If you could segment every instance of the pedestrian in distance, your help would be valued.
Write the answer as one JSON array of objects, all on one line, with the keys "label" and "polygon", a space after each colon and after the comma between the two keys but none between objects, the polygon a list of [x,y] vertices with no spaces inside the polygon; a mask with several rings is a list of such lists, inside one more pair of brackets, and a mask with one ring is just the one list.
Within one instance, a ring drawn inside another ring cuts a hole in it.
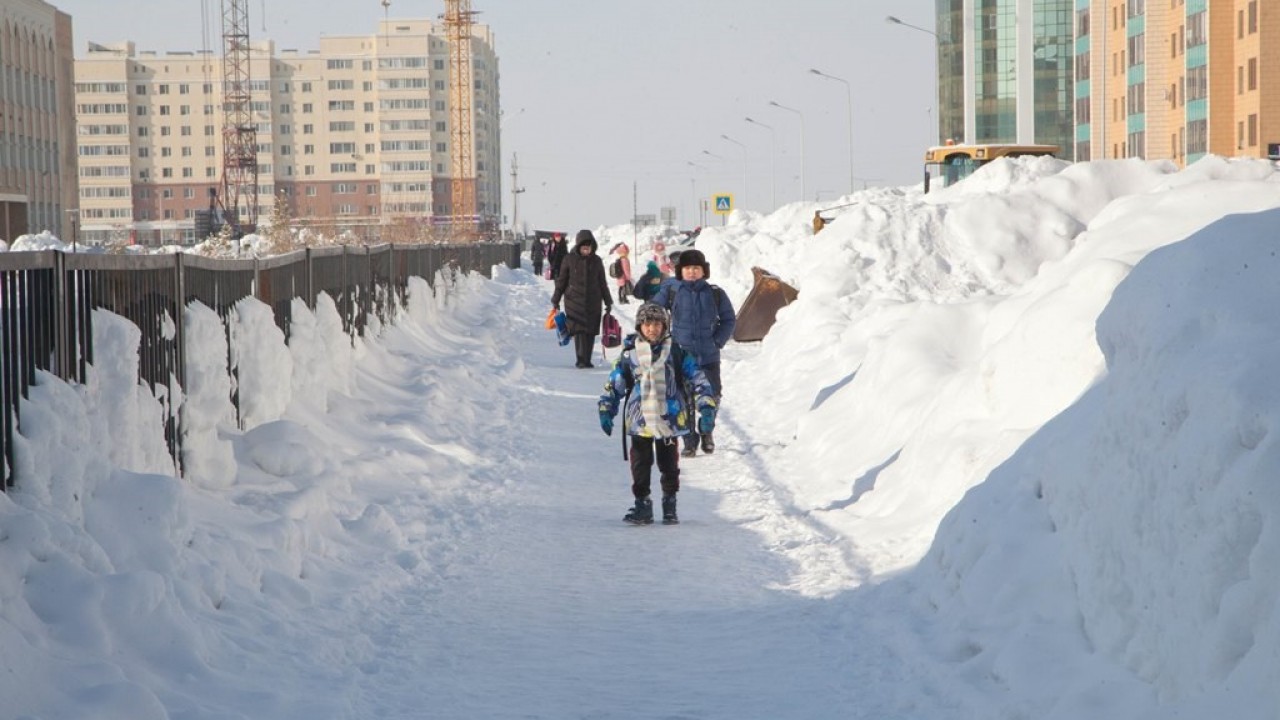
[{"label": "pedestrian in distance", "polygon": [[546,256],[546,249],[542,239],[535,236],[531,242],[530,251],[530,256],[533,272],[536,276],[541,277],[543,273],[544,260]]},{"label": "pedestrian in distance", "polygon": [[550,268],[551,279],[558,279],[564,260],[568,256],[567,242],[564,236],[559,233],[555,233],[552,237],[548,250],[548,260]]},{"label": "pedestrian in distance", "polygon": [[623,351],[614,365],[598,402],[600,426],[607,435],[612,435],[614,419],[622,405],[624,454],[626,458],[626,437],[631,437],[630,466],[634,504],[624,516],[625,522],[641,525],[653,523],[653,508],[650,496],[652,467],[657,463],[662,494],[662,514],[664,524],[678,524],[677,499],[680,483],[678,438],[693,431],[695,424],[699,431],[710,434],[714,426],[717,405],[713,389],[694,358],[676,343],[670,334],[671,320],[669,312],[660,305],[645,303],[636,311],[636,333],[628,336],[623,345]]},{"label": "pedestrian in distance", "polygon": [[650,300],[656,293],[666,276],[662,272],[657,263],[651,260],[647,264],[645,272],[635,282],[633,290],[634,297],[642,302]]},{"label": "pedestrian in distance", "polygon": [[574,251],[566,256],[556,278],[552,304],[558,310],[563,299],[568,333],[574,338],[578,368],[592,368],[591,357],[593,347],[601,326],[602,308],[607,311],[612,309],[611,293],[606,280],[604,264],[597,254],[598,245],[592,231],[584,229],[577,233]]},{"label": "pedestrian in distance", "polygon": [[661,272],[665,275],[671,275],[673,271],[671,259],[667,254],[667,249],[665,243],[661,241],[656,241],[652,246],[651,252],[653,261],[656,262]]},{"label": "pedestrian in distance", "polygon": [[628,298],[632,289],[632,281],[631,266],[629,256],[629,249],[624,242],[611,249],[611,254],[618,254],[617,258],[610,263],[610,277],[614,278],[617,288],[617,302],[621,305],[629,304]]},{"label": "pedestrian in distance", "polygon": [[[672,311],[671,334],[678,344],[693,355],[713,388],[718,407],[722,394],[720,351],[732,336],[736,320],[735,311],[724,290],[709,283],[710,265],[701,250],[687,249],[680,253],[676,261],[674,277],[662,283],[652,301]],[[683,457],[696,457],[700,440],[703,453],[714,453],[715,445],[712,432],[685,435]]]}]

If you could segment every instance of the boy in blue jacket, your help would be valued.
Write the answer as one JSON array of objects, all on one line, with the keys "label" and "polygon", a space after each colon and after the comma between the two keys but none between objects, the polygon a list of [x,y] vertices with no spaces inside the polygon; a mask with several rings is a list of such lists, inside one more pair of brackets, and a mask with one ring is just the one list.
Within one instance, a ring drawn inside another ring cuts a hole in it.
[{"label": "boy in blue jacket", "polygon": [[676,497],[679,487],[679,452],[677,438],[690,432],[694,424],[693,415],[696,409],[698,431],[708,433],[713,429],[716,410],[714,391],[693,357],[684,351],[670,336],[670,315],[662,306],[647,302],[636,311],[636,334],[626,337],[623,352],[614,365],[598,403],[600,425],[607,436],[612,434],[614,419],[623,401],[624,432],[632,437],[630,465],[635,503],[623,520],[633,524],[652,524],[653,510],[650,498],[651,471],[656,459],[660,474],[664,524],[678,524]]},{"label": "boy in blue jacket", "polygon": [[[724,290],[708,282],[710,265],[701,251],[690,249],[682,252],[676,260],[675,277],[663,282],[651,301],[671,310],[672,317],[671,333],[677,343],[693,355],[712,386],[718,404],[722,392],[720,351],[732,337],[736,321],[735,311]],[[683,457],[692,457],[696,455],[701,434],[701,449],[708,454],[714,452],[715,444],[711,432],[700,429],[684,438]]]}]

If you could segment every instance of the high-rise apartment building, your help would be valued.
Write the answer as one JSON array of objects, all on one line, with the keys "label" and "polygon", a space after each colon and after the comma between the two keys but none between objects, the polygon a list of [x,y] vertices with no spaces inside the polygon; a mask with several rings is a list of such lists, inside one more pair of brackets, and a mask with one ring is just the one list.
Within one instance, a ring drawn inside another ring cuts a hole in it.
[{"label": "high-rise apartment building", "polygon": [[[270,40],[252,42],[249,67],[251,105],[258,146],[260,220],[270,216],[272,205],[282,198],[296,222],[363,239],[388,238],[387,229],[401,223],[422,224],[452,215],[449,49],[444,27],[426,20],[386,20],[374,36],[322,36],[319,51],[277,50]],[[84,238],[98,242],[125,240],[154,244],[195,241],[197,218],[209,208],[210,192],[220,188],[222,155],[222,59],[209,52],[138,52],[130,41],[111,45],[90,44],[87,55],[75,61],[76,119],[79,133],[80,201]],[[498,62],[490,29],[479,24],[472,29],[473,123],[471,135],[477,209],[482,223],[497,225],[501,210]]]},{"label": "high-rise apartment building", "polygon": [[1273,0],[1076,0],[1076,146],[1079,159],[1124,158],[1171,159],[1185,166],[1209,153],[1225,156],[1280,157],[1280,3]]},{"label": "high-rise apartment building", "polygon": [[71,18],[42,0],[5,0],[0,3],[0,239],[11,241],[24,233],[48,230],[69,239],[76,206],[75,122],[70,109],[75,104],[72,90],[73,48]]},{"label": "high-rise apartment building", "polygon": [[1072,0],[937,0],[938,81],[939,127],[942,140],[972,143],[1007,143],[1060,145],[1069,159],[1073,143]]}]

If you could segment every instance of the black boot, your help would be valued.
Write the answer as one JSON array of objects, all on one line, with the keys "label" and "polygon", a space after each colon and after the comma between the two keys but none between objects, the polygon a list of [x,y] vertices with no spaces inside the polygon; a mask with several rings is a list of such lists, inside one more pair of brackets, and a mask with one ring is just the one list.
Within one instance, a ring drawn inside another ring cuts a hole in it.
[{"label": "black boot", "polygon": [[677,505],[676,494],[663,495],[662,502],[663,524],[671,525],[679,523],[677,512]]},{"label": "black boot", "polygon": [[680,453],[681,457],[690,458],[695,457],[697,453],[698,443],[698,436],[695,434],[687,436],[682,442],[683,447]]},{"label": "black boot", "polygon": [[631,524],[640,525],[647,525],[653,523],[653,511],[651,499],[648,496],[643,498],[637,498],[634,507],[631,508],[624,517],[624,521]]},{"label": "black boot", "polygon": [[706,433],[701,435],[701,447],[704,454],[710,454],[714,453],[715,445],[713,437],[711,433]]}]

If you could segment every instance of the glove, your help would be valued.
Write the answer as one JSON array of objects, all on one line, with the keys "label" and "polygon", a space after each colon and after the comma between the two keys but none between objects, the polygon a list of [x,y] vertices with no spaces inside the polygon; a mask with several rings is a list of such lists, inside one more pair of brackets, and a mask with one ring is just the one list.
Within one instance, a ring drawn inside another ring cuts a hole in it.
[{"label": "glove", "polygon": [[599,415],[600,425],[606,435],[611,436],[613,428],[613,417],[602,410]]},{"label": "glove", "polygon": [[716,411],[713,407],[704,407],[699,412],[699,417],[697,425],[699,434],[709,434],[713,431]]}]

